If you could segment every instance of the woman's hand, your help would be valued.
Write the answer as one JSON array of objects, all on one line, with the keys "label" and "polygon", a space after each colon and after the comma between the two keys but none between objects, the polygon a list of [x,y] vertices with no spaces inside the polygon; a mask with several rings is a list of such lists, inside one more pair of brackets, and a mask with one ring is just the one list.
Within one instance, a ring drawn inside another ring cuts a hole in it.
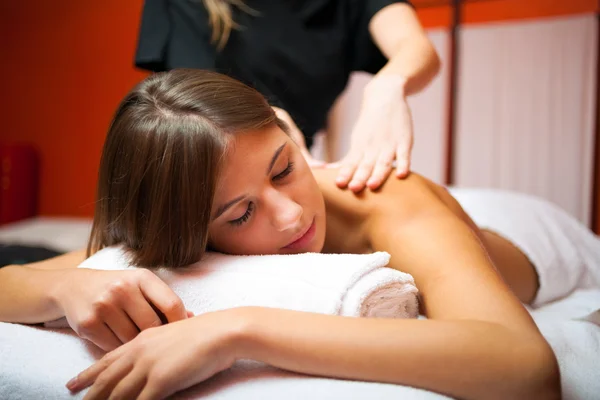
[{"label": "woman's hand", "polygon": [[275,112],[278,118],[286,123],[289,128],[289,133],[292,139],[299,147],[301,152],[308,164],[310,168],[317,167],[322,167],[326,164],[324,162],[314,159],[307,148],[304,136],[291,117],[286,111],[280,108],[272,106],[272,108]]},{"label": "woman's hand", "polygon": [[86,400],[111,398],[120,399],[162,399],[176,392],[203,381],[231,366],[235,360],[233,348],[235,324],[229,310],[205,314],[172,324],[144,331],[137,338],[106,355],[99,361],[81,373],[67,384],[67,388],[73,392],[77,392],[91,385],[85,397]]},{"label": "woman's hand", "polygon": [[397,75],[384,75],[375,77],[365,89],[361,111],[352,133],[350,150],[346,157],[339,163],[341,167],[335,183],[341,188],[347,187],[355,192],[363,190],[366,186],[373,190],[377,189],[386,181],[393,169],[393,161],[396,160],[396,177],[401,178],[406,177],[410,168],[410,160],[413,143],[413,129],[411,113],[404,92],[405,79]]},{"label": "woman's hand", "polygon": [[159,278],[150,271],[142,269],[126,271],[105,271],[80,268],[67,271],[55,294],[56,302],[72,328],[80,337],[87,339],[106,351],[112,350],[132,340],[142,331],[162,324],[161,315],[168,323],[187,318],[188,314],[180,298]]}]

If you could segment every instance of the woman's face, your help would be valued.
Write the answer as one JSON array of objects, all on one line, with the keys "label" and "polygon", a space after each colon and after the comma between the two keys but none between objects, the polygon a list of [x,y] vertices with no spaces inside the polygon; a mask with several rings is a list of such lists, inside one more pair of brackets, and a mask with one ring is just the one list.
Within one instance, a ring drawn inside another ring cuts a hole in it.
[{"label": "woman's face", "polygon": [[321,251],[325,240],[325,209],[323,197],[311,171],[295,143],[278,127],[274,125],[264,129],[235,135],[225,158],[220,178],[216,189],[212,212],[212,221],[209,227],[209,246],[216,251],[232,254],[283,254]]}]

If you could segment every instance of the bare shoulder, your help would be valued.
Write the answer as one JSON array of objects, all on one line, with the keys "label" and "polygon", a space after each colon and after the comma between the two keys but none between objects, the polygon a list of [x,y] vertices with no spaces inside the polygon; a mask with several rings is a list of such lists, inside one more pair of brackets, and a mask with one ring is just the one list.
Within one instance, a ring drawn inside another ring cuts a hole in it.
[{"label": "bare shoulder", "polygon": [[443,187],[418,174],[413,172],[406,179],[398,179],[390,176],[380,189],[373,191],[366,189],[356,194],[349,190],[342,190],[337,187],[335,183],[335,179],[339,169],[314,169],[313,173],[326,199],[334,200],[338,202],[360,203],[367,207],[374,205],[378,207],[388,204],[396,206],[402,205],[403,207],[417,205],[423,200],[427,199],[435,201],[440,201],[439,193],[448,193]]},{"label": "bare shoulder", "polygon": [[425,213],[436,212],[443,210],[448,211],[448,203],[452,197],[444,188],[416,173],[412,173],[406,178],[401,180],[391,176],[377,191],[366,189],[358,193],[340,189],[336,186],[335,181],[338,171],[337,169],[318,169],[313,171],[320,188],[324,196],[328,212],[341,212],[350,217],[359,218],[375,224],[382,220],[393,219],[395,223],[404,223]]}]

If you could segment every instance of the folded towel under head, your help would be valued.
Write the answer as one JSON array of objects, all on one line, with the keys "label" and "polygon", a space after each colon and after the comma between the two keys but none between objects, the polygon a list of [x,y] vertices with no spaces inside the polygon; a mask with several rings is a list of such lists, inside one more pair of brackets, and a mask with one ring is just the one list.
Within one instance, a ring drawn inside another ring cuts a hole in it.
[{"label": "folded towel under head", "polygon": [[[383,251],[369,254],[326,254],[310,253],[290,255],[235,256],[209,252],[203,260],[186,268],[175,270],[160,269],[155,271],[156,275],[166,282],[183,301],[187,309],[197,314],[242,306],[260,306],[336,315],[360,317],[413,318],[418,316],[417,288],[411,275],[386,267],[391,256]],[[81,264],[80,268],[119,270],[132,268],[122,247],[102,249]],[[47,323],[46,327],[59,327],[65,324],[64,319]]]}]

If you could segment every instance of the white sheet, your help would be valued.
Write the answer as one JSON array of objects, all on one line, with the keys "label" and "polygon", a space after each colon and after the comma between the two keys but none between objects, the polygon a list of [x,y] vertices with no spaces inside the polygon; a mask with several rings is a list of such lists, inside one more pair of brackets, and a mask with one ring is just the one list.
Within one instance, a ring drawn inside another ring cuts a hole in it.
[{"label": "white sheet", "polygon": [[563,399],[600,399],[600,317],[600,290],[578,290],[565,299],[549,304],[536,310],[532,314],[538,326],[553,349],[558,359],[561,372]]},{"label": "white sheet", "polygon": [[24,220],[4,225],[0,227],[0,244],[17,244],[47,247],[54,250],[67,252],[77,250],[84,249],[87,245],[92,223],[91,219],[80,218],[37,217],[30,219]]},{"label": "white sheet", "polygon": [[[0,399],[12,400],[83,398],[83,393],[72,398],[64,385],[69,379],[88,366],[102,354],[97,348],[76,336],[68,329],[50,330],[16,324],[0,323]],[[282,371],[251,361],[239,362],[231,369],[206,382],[179,394],[176,398],[187,399],[217,399],[221,400],[285,398],[286,400],[357,399],[375,398],[380,399],[441,400],[447,397],[423,390],[397,385],[340,380],[306,376]],[[600,307],[600,290],[576,291],[568,298],[533,311],[534,318],[557,355],[561,369],[564,400],[597,399],[600,392],[600,370],[599,366],[600,344],[600,327],[582,319]],[[49,334],[54,338],[49,342],[47,338]]]}]

